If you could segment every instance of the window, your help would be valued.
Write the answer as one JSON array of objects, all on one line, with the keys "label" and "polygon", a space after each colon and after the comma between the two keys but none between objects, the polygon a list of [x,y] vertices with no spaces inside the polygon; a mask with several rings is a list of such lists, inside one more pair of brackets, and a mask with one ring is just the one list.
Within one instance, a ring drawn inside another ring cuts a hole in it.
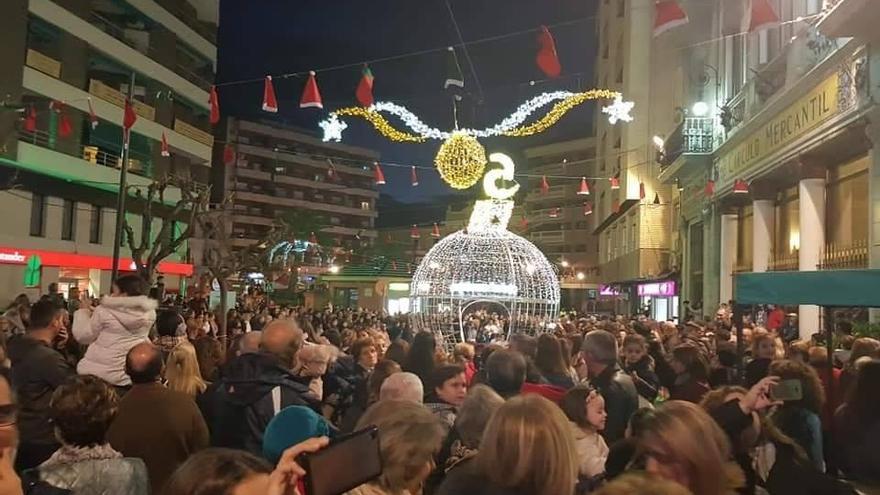
[{"label": "window", "polygon": [[361,209],[364,210],[370,210],[371,207],[370,202],[366,201],[362,201],[360,205]]},{"label": "window", "polygon": [[90,216],[90,225],[89,242],[93,244],[101,244],[102,240],[102,228],[103,224],[102,219],[102,207],[92,204]]},{"label": "window", "polygon": [[744,83],[745,65],[745,36],[738,36],[733,38],[732,39],[732,51],[731,55],[732,59],[731,78],[731,94],[737,94],[742,88]]},{"label": "window", "polygon": [[46,196],[34,194],[32,196],[30,229],[30,235],[37,237],[44,237],[45,235],[46,212],[47,200]]},{"label": "window", "polygon": [[769,62],[770,58],[770,33],[768,29],[766,29],[759,32],[758,43],[758,64],[765,64]]},{"label": "window", "polygon": [[818,14],[821,9],[822,0],[806,0],[806,4],[807,14],[809,15]]},{"label": "window", "polygon": [[76,203],[71,200],[64,200],[63,208],[61,240],[73,240],[75,235],[76,217]]}]

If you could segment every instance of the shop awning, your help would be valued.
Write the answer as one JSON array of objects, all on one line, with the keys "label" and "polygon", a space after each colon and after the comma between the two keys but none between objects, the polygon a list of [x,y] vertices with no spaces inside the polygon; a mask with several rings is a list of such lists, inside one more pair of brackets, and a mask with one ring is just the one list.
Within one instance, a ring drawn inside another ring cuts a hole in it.
[{"label": "shop awning", "polygon": [[880,307],[880,270],[845,270],[750,273],[737,274],[735,278],[734,298],[737,304],[769,304],[792,305],[806,304],[822,306],[859,307]]}]

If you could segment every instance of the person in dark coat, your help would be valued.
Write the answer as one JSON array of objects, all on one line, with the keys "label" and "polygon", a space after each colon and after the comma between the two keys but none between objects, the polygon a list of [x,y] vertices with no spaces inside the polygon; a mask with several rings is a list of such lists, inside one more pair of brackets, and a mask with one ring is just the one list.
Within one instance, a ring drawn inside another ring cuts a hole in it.
[{"label": "person in dark coat", "polygon": [[650,344],[651,354],[655,361],[656,371],[662,385],[670,391],[670,400],[682,400],[698,404],[702,398],[710,389],[708,384],[709,368],[706,356],[695,346],[689,343],[677,345],[671,354],[671,359],[667,360],[663,355],[658,344]]},{"label": "person in dark coat", "polygon": [[766,332],[755,332],[752,338],[752,353],[753,359],[748,364],[745,369],[746,383],[746,387],[752,387],[763,378],[768,376],[770,364],[776,357],[776,339],[773,335]]},{"label": "person in dark coat", "polygon": [[54,434],[54,428],[49,419],[49,405],[52,394],[67,378],[76,374],[74,369],[57,348],[64,345],[68,339],[64,319],[65,310],[49,299],[44,299],[34,304],[31,309],[30,324],[26,334],[10,339],[7,350],[12,365],[11,382],[18,395],[19,407],[18,426],[21,438],[16,459],[16,470],[22,470],[36,467],[51,456],[60,446]]},{"label": "person in dark coat", "polygon": [[163,367],[161,350],[149,343],[141,343],[132,348],[126,356],[125,370],[134,385],[120,401],[117,415],[107,433],[107,440],[113,448],[126,456],[143,459],[146,465],[152,493],[160,494],[168,478],[189,456],[209,446],[209,433],[203,418],[193,399],[183,393],[171,391],[160,383]]},{"label": "person in dark coat", "polygon": [[605,428],[601,433],[608,445],[624,437],[626,426],[632,414],[638,409],[639,395],[633,380],[622,371],[617,364],[618,348],[616,338],[609,332],[602,330],[594,330],[585,335],[581,350],[582,357],[586,364],[590,379],[590,384],[599,391],[605,401],[605,408],[608,416]]},{"label": "person in dark coat", "polygon": [[880,360],[868,360],[857,365],[856,381],[845,402],[836,412],[833,421],[834,427],[832,439],[835,445],[833,450],[836,463],[847,476],[863,482],[880,484],[880,455],[877,448],[880,443],[880,372]]},{"label": "person in dark coat", "polygon": [[302,344],[303,334],[293,320],[274,320],[262,330],[261,352],[244,354],[236,358],[225,367],[212,399],[212,446],[243,449],[258,456],[262,453],[263,434],[271,419],[283,408],[294,405],[308,406],[320,412],[320,401],[310,393],[307,386],[299,383],[291,370],[295,354]]},{"label": "person in dark coat", "polygon": [[630,334],[625,337],[623,344],[624,358],[624,371],[632,378],[640,396],[648,403],[652,403],[656,398],[659,391],[659,379],[657,375],[654,371],[654,363],[652,358],[647,353],[647,343],[645,338],[639,334]]}]

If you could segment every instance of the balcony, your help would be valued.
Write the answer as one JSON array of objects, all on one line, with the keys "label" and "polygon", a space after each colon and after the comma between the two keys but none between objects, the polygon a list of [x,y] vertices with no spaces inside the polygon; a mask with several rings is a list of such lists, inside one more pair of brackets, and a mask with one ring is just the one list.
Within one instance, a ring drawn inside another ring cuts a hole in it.
[{"label": "balcony", "polygon": [[571,187],[567,187],[563,185],[559,185],[555,186],[551,186],[546,194],[540,191],[540,186],[530,190],[527,195],[527,201],[531,203],[556,200],[561,200],[565,198],[567,194],[572,193],[577,189]]},{"label": "balcony", "polygon": [[715,123],[714,118],[706,117],[686,117],[665,142],[665,152],[660,164],[665,167],[671,165],[681,156],[685,154],[711,154],[714,150],[715,138],[714,131]]},{"label": "balcony", "polygon": [[869,248],[867,240],[859,240],[849,244],[828,244],[822,252],[819,270],[847,269],[863,269],[868,267],[869,261]]},{"label": "balcony", "polygon": [[[63,142],[64,140],[44,131],[38,130],[31,132],[19,130],[19,141],[62,153],[78,158],[95,165],[117,169],[121,168],[122,157],[113,150],[114,144],[118,147],[119,143],[101,143],[97,145],[83,145],[77,144],[72,147]],[[147,155],[142,155],[130,149],[129,172],[149,178],[152,167],[152,158]],[[101,144],[108,146],[107,148],[101,146]]]},{"label": "balcony", "polygon": [[858,37],[864,39],[869,39],[876,36],[876,28],[880,20],[880,11],[876,7],[876,0],[826,0],[827,14],[819,21],[817,28],[827,37]]},{"label": "balcony", "polygon": [[727,131],[729,137],[743,125],[753,119],[772,102],[784,94],[814,68],[822,63],[842,46],[842,41],[824,36],[813,26],[807,25],[784,47],[783,51],[772,60],[753,73],[753,75],[737,94],[732,97],[724,106],[725,115],[722,119],[722,123]]},{"label": "balcony", "polygon": [[304,209],[317,212],[321,214],[335,213],[360,217],[370,217],[374,218],[378,216],[378,212],[374,210],[364,210],[364,209],[333,205],[321,202],[311,201],[304,200],[271,194],[264,190],[257,189],[252,192],[240,189],[235,192],[235,196],[237,200],[283,207]]},{"label": "balcony", "polygon": [[114,23],[97,12],[92,11],[86,20],[91,24],[105,33],[122,42],[146,56],[178,74],[202,89],[209,90],[212,82],[192,69],[189,64],[177,62],[175,57],[171,57],[174,61],[170,62],[168,57],[163,55],[151,44],[149,31],[125,28]]},{"label": "balcony", "polygon": [[772,253],[768,265],[768,271],[799,271],[799,251],[796,249],[788,253],[780,254]]},{"label": "balcony", "polygon": [[[118,192],[120,158],[112,152],[104,151],[93,146],[70,145],[62,146],[46,133],[39,131],[35,133],[22,132],[19,136],[17,160],[11,165],[29,172],[100,190],[114,193]],[[134,156],[130,162],[129,169],[132,173],[128,177],[129,186],[138,189],[143,189],[153,181],[145,175],[147,166],[141,157]],[[166,193],[164,200],[167,204],[172,204],[180,199],[180,190],[172,187]]]},{"label": "balcony", "polygon": [[198,34],[216,46],[217,40],[216,35],[217,29],[217,25],[199,20],[194,8],[186,2],[182,2],[171,0],[156,0],[156,2],[170,13],[183,22],[187,26],[192,29]]},{"label": "balcony", "polygon": [[753,271],[753,263],[751,259],[741,260],[737,259],[736,263],[733,270],[734,273],[749,273]]},{"label": "balcony", "polygon": [[119,26],[106,17],[90,9],[88,14],[80,17],[63,6],[51,0],[29,0],[28,9],[31,14],[84,42],[110,59],[124,64],[126,68],[139,74],[146,75],[174,91],[175,97],[180,96],[204,110],[208,110],[208,96],[205,81],[183,71],[178,71],[176,56],[162,57],[151,44],[151,33],[138,24],[127,27]]}]

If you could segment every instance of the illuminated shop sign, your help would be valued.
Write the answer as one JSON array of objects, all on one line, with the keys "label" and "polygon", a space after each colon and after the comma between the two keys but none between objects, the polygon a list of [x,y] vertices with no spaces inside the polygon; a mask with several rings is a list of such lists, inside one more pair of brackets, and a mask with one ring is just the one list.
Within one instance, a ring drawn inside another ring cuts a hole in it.
[{"label": "illuminated shop sign", "polygon": [[676,284],[673,280],[653,283],[641,284],[637,285],[638,296],[659,296],[664,297],[676,295]]}]

